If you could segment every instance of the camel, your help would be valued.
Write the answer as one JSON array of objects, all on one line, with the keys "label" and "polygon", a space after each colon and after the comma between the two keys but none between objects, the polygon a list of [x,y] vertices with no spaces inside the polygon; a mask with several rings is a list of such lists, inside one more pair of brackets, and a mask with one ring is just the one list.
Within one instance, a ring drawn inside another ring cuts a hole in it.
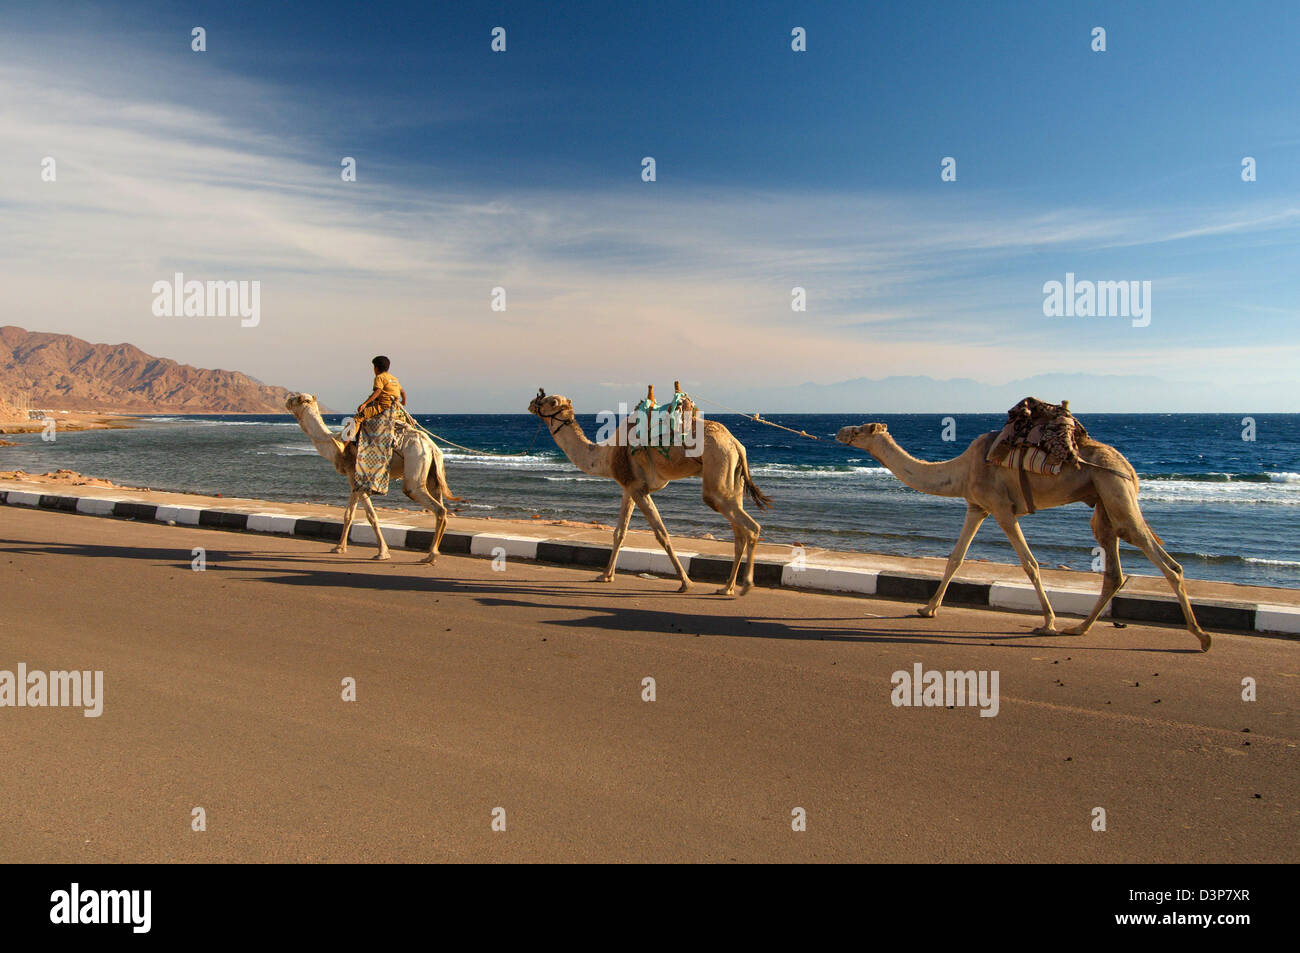
[{"label": "camel", "polygon": [[[414,429],[406,428],[397,432],[389,471],[391,479],[401,479],[404,495],[436,515],[437,525],[429,552],[420,562],[433,565],[439,554],[439,547],[447,525],[448,511],[442,500],[461,501],[450,490],[441,451],[431,439]],[[316,399],[310,393],[290,394],[285,405],[311,440],[318,453],[353,485],[356,465],[355,443],[345,445],[329,429],[322,417]],[[379,525],[369,492],[353,489],[346,508],[340,541],[331,552],[346,554],[349,534],[358,503],[362,505],[378,543],[378,552],[373,558],[381,561],[392,557]]]},{"label": "camel", "polygon": [[613,479],[623,489],[622,504],[614,533],[612,550],[607,567],[597,580],[612,583],[618,558],[629,525],[634,505],[642,512],[672,564],[682,585],[677,592],[688,592],[692,583],[676,554],[651,494],[674,480],[702,476],[704,502],[727,519],[734,532],[734,558],[728,582],[716,594],[733,596],[742,559],[748,560],[741,596],[753,586],[754,554],[761,527],[742,507],[746,491],[759,509],[770,507],[772,501],[752,482],[744,446],[719,422],[703,420],[703,447],[701,455],[689,455],[682,446],[671,446],[667,458],[657,448],[646,447],[634,452],[619,439],[612,444],[591,443],[577,422],[571,402],[564,396],[546,396],[541,389],[529,405],[529,412],[539,416],[570,461],[586,474]]},{"label": "camel", "polygon": [[[836,440],[867,452],[907,485],[925,494],[966,499],[967,507],[965,521],[936,593],[917,614],[933,618],[978,529],[990,514],[997,521],[1015,549],[1041,603],[1045,622],[1033,631],[1039,634],[1056,634],[1054,613],[1040,579],[1039,568],[1019,528],[1018,517],[1029,511],[1020,489],[1020,472],[986,462],[987,450],[998,434],[990,433],[976,438],[962,455],[942,462],[923,462],[906,453],[894,440],[883,423],[841,428]],[[1167,552],[1140,512],[1137,499],[1139,480],[1131,464],[1117,449],[1085,437],[1078,448],[1083,467],[1064,466],[1058,475],[1026,474],[1036,510],[1082,502],[1094,508],[1091,527],[1104,556],[1102,591],[1085,620],[1065,631],[1070,635],[1084,635],[1128,580],[1122,573],[1118,544],[1121,539],[1139,548],[1165,576],[1179,601],[1189,631],[1198,638],[1202,651],[1208,651],[1212,638],[1199,626],[1185,590],[1182,568]]]}]

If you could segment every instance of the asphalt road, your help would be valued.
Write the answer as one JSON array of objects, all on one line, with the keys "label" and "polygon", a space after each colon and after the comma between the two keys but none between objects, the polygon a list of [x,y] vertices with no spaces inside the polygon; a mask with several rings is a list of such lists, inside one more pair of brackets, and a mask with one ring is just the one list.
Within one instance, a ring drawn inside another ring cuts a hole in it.
[{"label": "asphalt road", "polygon": [[[0,707],[0,857],[8,861],[993,861],[1068,862],[1297,861],[1300,849],[1300,642],[1218,633],[1207,656],[1184,629],[1100,624],[1085,638],[1033,636],[1036,617],[948,606],[934,621],[917,618],[910,603],[762,589],[736,600],[712,595],[712,585],[678,596],[674,581],[626,575],[600,586],[590,572],[514,561],[497,573],[489,560],[446,556],[431,569],[407,551],[376,564],[365,546],[335,557],[324,543],[3,507],[0,519],[0,668],[103,670],[104,713],[89,719],[76,709]],[[977,707],[894,707],[890,676],[917,663],[925,669],[998,672],[998,715],[982,718]],[[1242,700],[1243,678],[1256,680],[1258,701]],[[356,679],[356,701],[341,699],[343,678]],[[206,549],[206,570],[191,569],[194,546]],[[194,807],[205,809],[206,831],[191,830]],[[806,831],[792,831],[793,809],[805,810]],[[644,678],[655,679],[656,700],[642,701]],[[504,808],[505,831],[492,831],[493,809]],[[1105,809],[1106,831],[1094,830],[1096,807]]]}]

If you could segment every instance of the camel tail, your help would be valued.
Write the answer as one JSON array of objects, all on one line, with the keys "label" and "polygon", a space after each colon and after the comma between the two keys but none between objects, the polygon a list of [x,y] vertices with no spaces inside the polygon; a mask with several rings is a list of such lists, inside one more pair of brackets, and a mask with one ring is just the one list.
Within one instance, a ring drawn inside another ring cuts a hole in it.
[{"label": "camel tail", "polygon": [[773,503],[772,498],[759,489],[752,479],[748,466],[747,458],[742,457],[739,467],[746,491],[755,505],[760,509],[766,509],[771,507]]},{"label": "camel tail", "polygon": [[464,502],[464,498],[454,495],[451,490],[445,474],[445,463],[440,453],[436,455],[431,473],[436,484],[435,488],[442,499],[454,502]]}]

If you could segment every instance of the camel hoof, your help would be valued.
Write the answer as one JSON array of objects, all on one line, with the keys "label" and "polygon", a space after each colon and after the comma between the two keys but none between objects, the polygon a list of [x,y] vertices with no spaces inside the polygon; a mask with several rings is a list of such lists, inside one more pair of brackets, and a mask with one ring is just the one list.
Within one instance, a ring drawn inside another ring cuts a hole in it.
[{"label": "camel hoof", "polygon": [[1194,634],[1196,634],[1200,643],[1202,653],[1203,652],[1208,652],[1212,642],[1212,637],[1207,633],[1203,632],[1199,632]]},{"label": "camel hoof", "polygon": [[346,554],[346,548],[339,546],[334,546],[330,551],[330,553],[335,554]]},{"label": "camel hoof", "polygon": [[691,588],[691,584],[688,582],[683,582],[677,591],[679,593],[685,593],[689,592]]},{"label": "camel hoof", "polygon": [[1063,634],[1070,636],[1081,636],[1086,634],[1089,628],[1081,624],[1078,624],[1063,631]]},{"label": "camel hoof", "polygon": [[715,595],[735,596],[735,591],[734,587],[724,587],[715,591]]},{"label": "camel hoof", "polygon": [[596,577],[594,581],[601,583],[612,583],[613,579],[612,575],[601,574]]},{"label": "camel hoof", "polygon": [[392,555],[386,552],[381,553],[377,553],[372,559],[377,561],[390,560]]},{"label": "camel hoof", "polygon": [[937,610],[926,606],[917,610],[917,615],[924,618],[933,618],[936,616]]},{"label": "camel hoof", "polygon": [[752,589],[753,585],[752,583],[746,583],[742,585],[740,590],[739,595],[745,595]]},{"label": "camel hoof", "polygon": [[1056,635],[1060,633],[1054,624],[1045,624],[1037,627],[1032,630],[1033,634],[1042,635]]},{"label": "camel hoof", "polygon": [[437,554],[430,554],[418,561],[422,564],[432,565],[436,562]]}]

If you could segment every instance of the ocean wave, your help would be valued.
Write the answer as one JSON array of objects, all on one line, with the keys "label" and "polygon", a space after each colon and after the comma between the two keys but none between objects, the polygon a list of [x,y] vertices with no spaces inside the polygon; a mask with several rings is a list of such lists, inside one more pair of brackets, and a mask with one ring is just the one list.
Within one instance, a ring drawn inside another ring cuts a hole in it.
[{"label": "ocean wave", "polygon": [[1274,559],[1234,554],[1171,551],[1170,555],[1184,562],[1196,561],[1219,565],[1252,565],[1265,566],[1277,569],[1295,570],[1300,571],[1300,560]]},{"label": "ocean wave", "polygon": [[445,459],[463,463],[471,463],[482,466],[513,467],[532,466],[574,467],[566,460],[555,456],[495,454],[487,455],[469,453],[441,447]]},{"label": "ocean wave", "polygon": [[1203,483],[1251,483],[1300,484],[1300,473],[1284,471],[1270,472],[1232,473],[1222,472],[1186,473],[1138,474],[1143,482],[1180,482]]},{"label": "ocean wave", "polygon": [[1248,504],[1268,504],[1284,506],[1300,506],[1300,483],[1274,483],[1259,481],[1233,481],[1207,482],[1166,480],[1143,482],[1139,495],[1139,503],[1152,502],[1243,505]]},{"label": "ocean wave", "polygon": [[215,420],[199,419],[181,416],[161,416],[157,417],[144,417],[136,418],[143,422],[156,423],[173,423],[183,427],[187,426],[198,427],[281,427],[299,428],[297,422],[292,420],[288,421]]},{"label": "ocean wave", "polygon": [[864,475],[876,479],[888,478],[894,480],[894,475],[884,467],[869,467],[853,465],[808,465],[772,463],[751,464],[751,473],[758,475],[772,475],[777,477],[848,478]]},{"label": "ocean wave", "polygon": [[1277,560],[1246,556],[1242,558],[1245,563],[1252,564],[1283,568],[1287,568],[1300,570],[1300,561],[1290,560]]},{"label": "ocean wave", "polygon": [[268,449],[257,450],[247,449],[243,452],[249,452],[259,455],[294,456],[309,456],[316,455],[316,449],[310,445],[276,445]]}]

